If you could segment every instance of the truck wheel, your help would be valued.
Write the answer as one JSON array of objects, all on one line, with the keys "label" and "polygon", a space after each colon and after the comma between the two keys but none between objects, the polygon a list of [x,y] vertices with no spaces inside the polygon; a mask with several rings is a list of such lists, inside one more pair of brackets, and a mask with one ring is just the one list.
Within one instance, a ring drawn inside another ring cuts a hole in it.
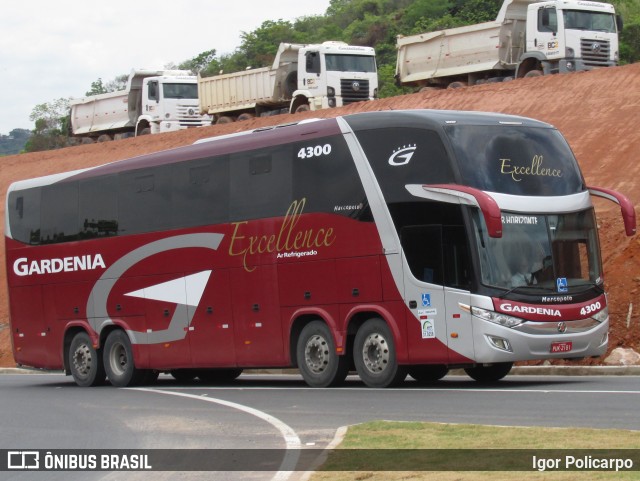
[{"label": "truck wheel", "polygon": [[233,123],[234,121],[234,119],[232,117],[228,116],[221,116],[217,119],[216,124],[224,124]]},{"label": "truck wheel", "polygon": [[307,112],[311,110],[309,105],[307,104],[301,104],[295,108],[295,113],[298,113]]},{"label": "truck wheel", "polygon": [[110,135],[106,134],[101,134],[97,139],[97,141],[98,143],[111,141],[112,139]]},{"label": "truck wheel", "polygon": [[448,373],[449,369],[444,365],[421,365],[417,366],[409,366],[408,371],[409,375],[419,383],[422,384],[427,384],[435,382],[443,378]]},{"label": "truck wheel", "polygon": [[119,329],[111,332],[107,338],[104,347],[103,358],[106,374],[111,384],[117,387],[125,387],[139,384],[145,378],[145,371],[136,368],[134,364],[133,354],[130,340],[127,334],[123,331]]},{"label": "truck wheel", "polygon": [[452,89],[466,87],[467,85],[467,83],[462,81],[453,81],[455,82],[451,82],[447,87],[448,89]]},{"label": "truck wheel", "polygon": [[254,118],[255,116],[254,114],[250,113],[241,113],[237,118],[237,122],[249,120]]},{"label": "truck wheel", "polygon": [[531,70],[524,75],[524,78],[529,78],[543,76],[543,72],[540,70]]},{"label": "truck wheel", "polygon": [[357,332],[354,343],[354,362],[359,376],[367,386],[375,388],[383,388],[395,385],[403,381],[406,376],[405,368],[397,364],[395,347],[392,334],[386,323],[382,319],[374,318],[364,323]]},{"label": "truck wheel", "polygon": [[465,372],[473,379],[482,383],[489,383],[498,381],[506,376],[510,371],[513,365],[510,361],[505,363],[497,363],[489,365],[480,365],[470,368],[465,368]]},{"label": "truck wheel", "polygon": [[343,383],[348,373],[349,363],[346,355],[337,355],[333,338],[327,325],[318,319],[309,323],[303,328],[297,343],[296,354],[298,367],[306,383],[312,387],[324,387],[335,386]]},{"label": "truck wheel", "polygon": [[106,377],[103,362],[100,355],[93,346],[89,335],[85,332],[80,332],[73,337],[68,353],[68,364],[73,378],[77,385],[83,387],[87,387],[99,385],[103,383]]}]

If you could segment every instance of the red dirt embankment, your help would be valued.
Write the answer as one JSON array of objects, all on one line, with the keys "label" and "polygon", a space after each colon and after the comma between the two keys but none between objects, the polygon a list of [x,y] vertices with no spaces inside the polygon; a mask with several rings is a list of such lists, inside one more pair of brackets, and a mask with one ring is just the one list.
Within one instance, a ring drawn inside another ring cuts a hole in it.
[{"label": "red dirt embankment", "polygon": [[[576,154],[588,185],[607,187],[624,192],[636,206],[640,200],[640,127],[640,64],[575,74],[559,75],[443,91],[431,91],[352,105],[344,108],[294,115],[284,115],[166,134],[0,158],[0,218],[4,224],[6,190],[12,181],[93,166],[142,154],[189,144],[198,139],[299,120],[306,117],[329,117],[363,111],[429,108],[436,109],[490,111],[528,116],[553,124],[564,134]],[[640,351],[640,306],[637,301],[634,310],[630,307],[637,297],[640,284],[640,237],[625,238],[619,209],[613,204],[598,199],[596,203],[611,315],[610,349],[622,346]],[[13,366],[9,337],[5,258],[4,254],[4,238],[0,236],[0,349],[0,366]],[[630,326],[627,330],[627,320],[631,311]]]}]

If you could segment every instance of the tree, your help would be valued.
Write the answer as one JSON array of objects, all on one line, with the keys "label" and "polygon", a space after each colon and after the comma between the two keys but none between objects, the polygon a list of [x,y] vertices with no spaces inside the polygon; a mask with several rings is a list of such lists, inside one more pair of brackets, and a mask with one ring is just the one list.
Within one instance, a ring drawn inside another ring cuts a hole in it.
[{"label": "tree", "polygon": [[60,98],[52,102],[36,105],[30,114],[29,119],[35,122],[35,128],[32,135],[25,146],[25,151],[30,152],[54,149],[66,146],[67,142],[67,135],[69,128],[69,98]]},{"label": "tree", "polygon": [[178,68],[184,70],[189,70],[195,73],[203,73],[203,77],[206,72],[214,73],[221,66],[216,58],[217,53],[215,48],[207,51],[203,52],[189,60],[183,62],[179,64]]},{"label": "tree", "polygon": [[107,91],[104,86],[101,78],[96,79],[98,80],[92,82],[90,90],[85,93],[85,96],[92,96],[102,94],[107,92]]}]

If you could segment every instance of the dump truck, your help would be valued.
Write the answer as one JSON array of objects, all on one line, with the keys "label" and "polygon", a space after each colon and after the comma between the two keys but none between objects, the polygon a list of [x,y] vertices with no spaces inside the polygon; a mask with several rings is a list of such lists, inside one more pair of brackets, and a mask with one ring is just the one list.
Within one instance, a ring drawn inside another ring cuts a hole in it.
[{"label": "dump truck", "polygon": [[176,70],[133,69],[129,76],[124,90],[75,99],[70,102],[70,136],[83,142],[104,141],[125,138],[130,136],[161,133],[210,124],[210,117],[199,113],[197,94],[197,78],[188,71]]},{"label": "dump truck", "polygon": [[336,107],[355,102],[371,100],[377,97],[378,84],[375,51],[372,47],[352,46],[342,42],[331,41],[312,45],[280,43],[272,66],[207,77],[198,76],[198,94],[201,114],[211,114],[216,123],[224,123],[256,116],[265,116],[283,113],[290,113]]},{"label": "dump truck", "polygon": [[558,73],[564,73],[617,65],[619,57],[618,33],[623,24],[611,4],[579,0],[555,0],[535,3],[529,0],[505,0],[495,21],[408,36],[398,36],[397,43],[396,81],[399,85],[425,87],[456,87],[485,82]]}]

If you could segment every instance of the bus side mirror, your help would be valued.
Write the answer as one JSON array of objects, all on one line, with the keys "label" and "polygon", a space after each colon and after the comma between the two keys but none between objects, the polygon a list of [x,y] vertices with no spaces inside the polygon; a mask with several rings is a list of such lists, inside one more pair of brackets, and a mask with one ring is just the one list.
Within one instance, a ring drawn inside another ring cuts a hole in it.
[{"label": "bus side mirror", "polygon": [[635,208],[629,199],[624,195],[613,190],[597,187],[587,187],[591,195],[601,197],[616,203],[620,205],[626,234],[628,236],[633,236],[636,232],[636,219]]},{"label": "bus side mirror", "polygon": [[455,184],[431,184],[427,185],[409,184],[404,186],[410,193],[416,196],[449,203],[456,203],[475,206],[479,208],[484,218],[487,229],[488,235],[493,238],[502,238],[502,219],[500,209],[495,199],[488,194],[478,189],[466,186]]}]

